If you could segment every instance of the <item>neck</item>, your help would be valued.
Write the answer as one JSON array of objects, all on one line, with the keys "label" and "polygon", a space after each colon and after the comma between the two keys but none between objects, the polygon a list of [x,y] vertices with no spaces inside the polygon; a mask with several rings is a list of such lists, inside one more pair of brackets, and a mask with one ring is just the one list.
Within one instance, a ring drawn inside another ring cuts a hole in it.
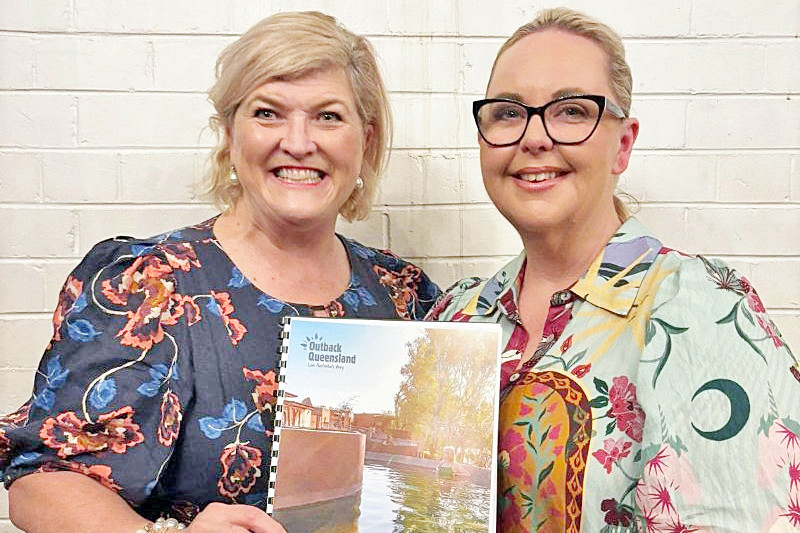
[{"label": "neck", "polygon": [[233,209],[220,216],[214,227],[214,234],[233,263],[259,290],[271,296],[288,302],[323,305],[338,297],[347,288],[350,278],[350,266],[345,248],[334,232],[335,222],[305,226],[286,224],[267,224],[248,216],[240,209]]},{"label": "neck", "polygon": [[582,276],[622,223],[614,216],[596,224],[569,225],[565,227],[549,228],[535,232],[529,231],[521,234],[527,259],[526,263],[525,284],[534,284],[553,292],[569,287]]},{"label": "neck", "polygon": [[299,223],[267,221],[259,216],[243,202],[238,204],[222,215],[215,230],[219,237],[229,242],[236,241],[253,248],[258,255],[267,258],[279,256],[283,258],[294,256],[306,258],[310,256],[322,256],[341,245],[335,235],[335,220],[312,223],[305,221]]}]

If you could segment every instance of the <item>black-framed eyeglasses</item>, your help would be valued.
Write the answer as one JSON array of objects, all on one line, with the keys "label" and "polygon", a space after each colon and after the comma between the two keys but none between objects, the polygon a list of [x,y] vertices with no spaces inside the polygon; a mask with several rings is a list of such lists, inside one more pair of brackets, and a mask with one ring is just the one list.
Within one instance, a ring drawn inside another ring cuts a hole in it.
[{"label": "black-framed eyeglasses", "polygon": [[584,142],[593,134],[606,110],[612,115],[621,119],[627,117],[621,108],[612,101],[601,95],[580,94],[560,97],[540,107],[528,106],[515,100],[502,98],[484,99],[473,102],[473,115],[480,135],[487,144],[497,147],[514,145],[522,139],[533,116],[537,115],[541,117],[546,134],[554,143],[570,145]]}]

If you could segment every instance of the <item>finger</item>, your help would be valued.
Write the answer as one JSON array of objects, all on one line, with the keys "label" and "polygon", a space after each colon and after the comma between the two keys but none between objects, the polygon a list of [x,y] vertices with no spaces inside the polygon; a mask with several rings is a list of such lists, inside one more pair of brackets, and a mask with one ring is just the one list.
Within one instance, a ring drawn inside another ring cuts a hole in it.
[{"label": "finger", "polygon": [[234,504],[211,503],[197,516],[188,529],[189,533],[287,533],[284,528],[262,510],[254,506]]}]

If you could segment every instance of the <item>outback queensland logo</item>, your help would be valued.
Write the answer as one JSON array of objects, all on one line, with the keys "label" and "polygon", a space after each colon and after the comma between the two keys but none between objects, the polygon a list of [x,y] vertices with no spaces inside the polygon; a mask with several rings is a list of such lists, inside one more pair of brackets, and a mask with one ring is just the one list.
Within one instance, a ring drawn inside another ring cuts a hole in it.
[{"label": "outback queensland logo", "polygon": [[341,343],[326,342],[324,338],[317,333],[312,336],[307,336],[300,346],[306,351],[307,355],[308,366],[315,366],[344,369],[345,365],[356,365],[356,354],[350,355],[343,353]]}]

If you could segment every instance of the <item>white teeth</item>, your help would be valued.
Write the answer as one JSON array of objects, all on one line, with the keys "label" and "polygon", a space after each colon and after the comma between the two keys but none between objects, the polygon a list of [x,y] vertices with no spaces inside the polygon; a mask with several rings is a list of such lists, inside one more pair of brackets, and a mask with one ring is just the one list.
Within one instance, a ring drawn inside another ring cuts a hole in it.
[{"label": "white teeth", "polygon": [[294,183],[316,183],[321,181],[323,175],[321,171],[310,169],[282,168],[278,168],[275,172],[276,176],[283,181]]},{"label": "white teeth", "polygon": [[542,172],[544,173],[526,174],[519,174],[519,178],[525,181],[532,182],[540,182],[551,179],[555,178],[558,174],[557,172]]}]

